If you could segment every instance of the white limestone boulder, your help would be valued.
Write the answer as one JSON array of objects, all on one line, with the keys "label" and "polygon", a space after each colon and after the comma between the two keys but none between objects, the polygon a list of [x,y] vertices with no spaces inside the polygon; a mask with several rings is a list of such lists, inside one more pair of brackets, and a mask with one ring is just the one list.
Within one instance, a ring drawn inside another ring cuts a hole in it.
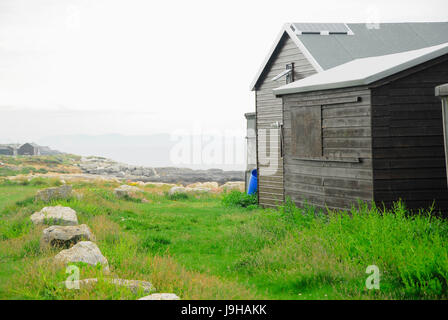
[{"label": "white limestone boulder", "polygon": [[[125,287],[135,294],[142,292],[145,294],[149,294],[156,290],[150,282],[141,280],[131,280],[116,278],[106,278],[102,280],[104,281],[113,284],[118,287]],[[98,282],[98,278],[87,278],[89,279],[76,280],[71,283],[70,287],[84,288],[85,287],[91,287],[95,286]]]},{"label": "white limestone boulder", "polygon": [[137,300],[180,300],[180,299],[177,295],[170,293],[155,293],[141,298]]},{"label": "white limestone boulder", "polygon": [[187,188],[196,189],[194,188],[209,189],[214,190],[219,188],[219,186],[217,182],[198,182],[191,184],[187,185]]},{"label": "white limestone boulder", "polygon": [[65,185],[65,184],[59,187],[48,188],[41,190],[38,191],[35,197],[36,200],[39,201],[48,202],[53,200],[62,199],[67,199],[72,197],[72,187],[69,185]]},{"label": "white limestone boulder", "polygon": [[222,190],[226,192],[228,191],[237,190],[241,192],[244,192],[245,190],[245,185],[244,181],[229,181],[221,186]]},{"label": "white limestone boulder", "polygon": [[199,187],[193,188],[188,187],[174,186],[176,187],[172,187],[169,191],[169,195],[180,194],[192,194],[205,193],[209,193],[211,190],[212,189]]},{"label": "white limestone boulder", "polygon": [[148,294],[155,291],[155,289],[151,283],[147,281],[139,280],[131,280],[121,279],[115,278],[117,279],[107,279],[107,281],[116,285],[128,288],[135,294],[136,294],[140,291],[144,293],[144,294]]},{"label": "white limestone boulder", "polygon": [[45,248],[50,246],[57,247],[63,247],[67,248],[83,240],[92,241],[95,239],[87,225],[83,224],[78,226],[51,226],[43,230],[43,234],[41,240],[41,247]]},{"label": "white limestone boulder", "polygon": [[58,206],[54,206],[52,207],[44,207],[42,210],[31,215],[31,221],[36,225],[44,225],[42,224],[51,225],[62,225],[71,226],[78,225],[78,221],[76,213],[74,210],[68,207]]},{"label": "white limestone boulder", "polygon": [[81,241],[69,249],[63,250],[57,254],[54,258],[55,262],[59,264],[66,264],[80,262],[95,266],[98,264],[102,265],[104,270],[107,271],[109,270],[108,263],[107,259],[103,256],[100,250],[96,244],[90,241]]},{"label": "white limestone boulder", "polygon": [[114,188],[114,193],[117,197],[121,198],[130,197],[134,197],[139,193],[143,191],[139,188],[135,186],[125,185],[121,185],[121,186],[115,189]]}]

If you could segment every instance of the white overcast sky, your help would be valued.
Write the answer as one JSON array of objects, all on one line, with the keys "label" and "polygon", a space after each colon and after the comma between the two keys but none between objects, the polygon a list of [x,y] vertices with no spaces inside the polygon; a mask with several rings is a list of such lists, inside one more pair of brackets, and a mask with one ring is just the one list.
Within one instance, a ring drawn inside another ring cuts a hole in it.
[{"label": "white overcast sky", "polygon": [[364,22],[373,18],[383,22],[448,21],[448,5],[446,0],[404,1],[397,0],[373,1],[347,0],[332,1],[254,0],[222,1],[200,0],[158,1],[114,0],[0,0],[0,142],[34,140],[47,136],[65,134],[98,134],[117,133],[129,135],[168,132],[177,129],[190,130],[194,128],[225,130],[242,130],[245,124],[243,113],[254,111],[254,95],[249,90],[249,85],[284,22]]}]

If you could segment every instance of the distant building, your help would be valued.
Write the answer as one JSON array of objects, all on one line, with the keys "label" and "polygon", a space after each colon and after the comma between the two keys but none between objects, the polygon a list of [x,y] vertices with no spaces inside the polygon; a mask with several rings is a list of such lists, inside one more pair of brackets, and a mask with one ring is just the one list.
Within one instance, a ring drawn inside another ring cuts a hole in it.
[{"label": "distant building", "polygon": [[61,154],[61,152],[54,150],[47,146],[38,146],[39,151],[39,155],[54,155]]},{"label": "distant building", "polygon": [[20,155],[29,155],[31,156],[40,155],[40,153],[39,146],[33,143],[25,143],[18,148],[17,154]]},{"label": "distant building", "polygon": [[10,146],[4,145],[6,146],[0,145],[0,155],[8,155],[13,156],[14,154],[14,148]]}]

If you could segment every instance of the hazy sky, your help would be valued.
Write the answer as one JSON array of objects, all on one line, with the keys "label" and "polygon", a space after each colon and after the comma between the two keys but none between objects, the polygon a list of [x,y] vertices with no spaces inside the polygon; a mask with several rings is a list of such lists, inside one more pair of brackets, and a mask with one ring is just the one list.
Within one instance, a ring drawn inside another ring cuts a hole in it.
[{"label": "hazy sky", "polygon": [[175,1],[89,0],[0,0],[0,142],[35,140],[49,135],[68,134],[148,134],[179,129],[189,130],[200,128],[204,130],[214,129],[219,131],[244,129],[243,113],[254,111],[254,95],[249,90],[250,83],[284,22],[362,22],[374,18],[382,22],[415,21],[448,21],[447,0],[403,1],[398,0],[372,1],[349,0],[345,1],[233,0],[219,1],[203,0]]}]

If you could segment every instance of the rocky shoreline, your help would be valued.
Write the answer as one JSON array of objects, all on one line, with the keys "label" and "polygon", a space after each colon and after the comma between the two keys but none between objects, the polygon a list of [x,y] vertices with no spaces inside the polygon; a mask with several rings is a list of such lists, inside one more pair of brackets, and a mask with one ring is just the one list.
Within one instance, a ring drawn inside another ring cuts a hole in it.
[{"label": "rocky shoreline", "polygon": [[77,165],[83,173],[95,175],[107,176],[120,179],[124,179],[133,181],[152,182],[172,183],[185,185],[197,182],[206,182],[213,181],[222,184],[233,181],[244,181],[244,171],[226,171],[219,169],[195,170],[187,168],[167,167],[156,168],[130,165],[99,157],[81,158],[81,160]]}]

